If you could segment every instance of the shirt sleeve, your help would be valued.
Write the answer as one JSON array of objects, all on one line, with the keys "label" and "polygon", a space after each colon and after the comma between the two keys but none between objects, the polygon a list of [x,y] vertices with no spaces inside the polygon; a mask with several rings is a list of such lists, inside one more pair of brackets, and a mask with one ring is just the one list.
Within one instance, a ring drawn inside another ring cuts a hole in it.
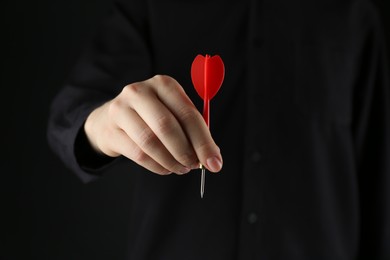
[{"label": "shirt sleeve", "polygon": [[84,182],[88,182],[102,174],[110,163],[116,161],[111,158],[105,158],[94,153],[83,135],[83,125],[88,115],[96,108],[116,96],[127,84],[145,79],[151,76],[151,63],[150,51],[148,47],[148,34],[145,3],[141,1],[115,1],[107,18],[102,23],[72,71],[64,85],[51,103],[47,132],[48,142],[51,148],[67,167],[75,173]]},{"label": "shirt sleeve", "polygon": [[354,109],[355,113],[354,120],[354,134],[356,149],[356,159],[358,170],[358,186],[360,198],[361,231],[360,240],[360,259],[390,259],[390,110],[389,71],[385,39],[381,22],[377,13],[373,8],[365,8],[371,12],[367,17],[367,32],[361,59],[361,70],[358,75]]}]

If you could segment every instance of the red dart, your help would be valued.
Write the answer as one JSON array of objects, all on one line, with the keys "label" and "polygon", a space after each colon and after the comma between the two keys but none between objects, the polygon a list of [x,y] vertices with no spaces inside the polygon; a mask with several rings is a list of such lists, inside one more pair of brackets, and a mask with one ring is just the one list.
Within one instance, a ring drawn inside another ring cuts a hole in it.
[{"label": "red dart", "polygon": [[[221,58],[217,55],[213,56],[207,55],[205,57],[201,55],[197,55],[192,64],[191,71],[191,76],[193,84],[199,96],[203,99],[204,103],[203,113],[203,117],[208,127],[210,127],[210,100],[216,95],[220,88],[223,82],[224,78],[225,71],[224,64]],[[204,194],[205,178],[205,169],[203,165],[199,166],[202,170],[201,177],[201,187],[200,191],[201,197],[202,199]]]},{"label": "red dart", "polygon": [[209,112],[210,100],[216,95],[220,88],[223,82],[224,78],[225,71],[224,64],[222,60],[219,55],[212,56],[206,55],[205,57],[201,55],[197,55],[192,64],[191,71],[191,75],[193,84],[198,94],[204,101],[204,105],[203,116],[206,123],[209,127],[210,120],[209,119]]}]

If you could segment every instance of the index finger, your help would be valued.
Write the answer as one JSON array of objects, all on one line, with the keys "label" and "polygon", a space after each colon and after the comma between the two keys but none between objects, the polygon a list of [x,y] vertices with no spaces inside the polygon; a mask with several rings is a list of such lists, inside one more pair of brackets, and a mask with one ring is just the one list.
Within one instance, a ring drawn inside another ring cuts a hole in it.
[{"label": "index finger", "polygon": [[202,116],[189,98],[180,84],[174,79],[168,76],[159,75],[152,78],[151,81],[155,81],[152,85],[156,86],[156,93],[158,97],[166,106],[177,119],[192,145],[201,164],[205,165],[207,169],[213,172],[217,172],[221,170],[222,166],[222,158],[219,147],[215,143],[207,126]]}]

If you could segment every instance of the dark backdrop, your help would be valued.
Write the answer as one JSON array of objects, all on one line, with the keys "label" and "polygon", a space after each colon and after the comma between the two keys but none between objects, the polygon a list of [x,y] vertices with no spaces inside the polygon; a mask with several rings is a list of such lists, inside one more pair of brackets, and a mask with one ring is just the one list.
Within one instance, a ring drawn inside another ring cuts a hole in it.
[{"label": "dark backdrop", "polygon": [[105,15],[111,0],[32,0],[10,1],[1,4],[1,29],[0,33],[1,51],[1,126],[0,231],[0,259],[37,259],[41,260],[74,259],[123,259],[126,239],[126,221],[128,210],[126,197],[131,196],[128,188],[129,176],[108,176],[100,181],[86,185],[81,183],[71,172],[64,168],[60,161],[51,152],[46,141],[46,127],[50,101],[58,90],[81,51],[85,42],[96,27],[100,18]]},{"label": "dark backdrop", "polygon": [[[111,175],[91,184],[83,184],[70,172],[61,163],[50,151],[46,142],[46,128],[49,105],[81,51],[85,42],[97,26],[100,19],[105,15],[112,0],[46,0],[32,1],[24,0],[14,1],[8,0],[2,4],[0,20],[1,66],[0,74],[1,98],[1,128],[0,229],[0,259],[48,259],[52,260],[65,259],[111,259],[122,259],[125,253],[126,229],[128,210],[127,199],[130,195],[129,187],[130,175]],[[375,0],[384,21],[388,42],[390,41],[390,0]]]}]

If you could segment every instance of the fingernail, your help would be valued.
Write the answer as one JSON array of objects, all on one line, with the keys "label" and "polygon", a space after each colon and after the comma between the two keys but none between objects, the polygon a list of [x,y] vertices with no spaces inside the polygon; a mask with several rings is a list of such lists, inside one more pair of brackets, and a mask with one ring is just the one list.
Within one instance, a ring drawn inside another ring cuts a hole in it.
[{"label": "fingernail", "polygon": [[207,167],[213,172],[217,172],[221,170],[222,166],[222,162],[220,158],[216,157],[210,157],[212,158],[208,158],[206,162],[207,162]]},{"label": "fingernail", "polygon": [[190,169],[186,167],[182,168],[179,172],[179,174],[188,174],[186,173],[190,172],[191,169]]},{"label": "fingernail", "polygon": [[191,167],[192,170],[199,169],[200,167],[200,163],[196,163],[195,165],[194,163]]}]

